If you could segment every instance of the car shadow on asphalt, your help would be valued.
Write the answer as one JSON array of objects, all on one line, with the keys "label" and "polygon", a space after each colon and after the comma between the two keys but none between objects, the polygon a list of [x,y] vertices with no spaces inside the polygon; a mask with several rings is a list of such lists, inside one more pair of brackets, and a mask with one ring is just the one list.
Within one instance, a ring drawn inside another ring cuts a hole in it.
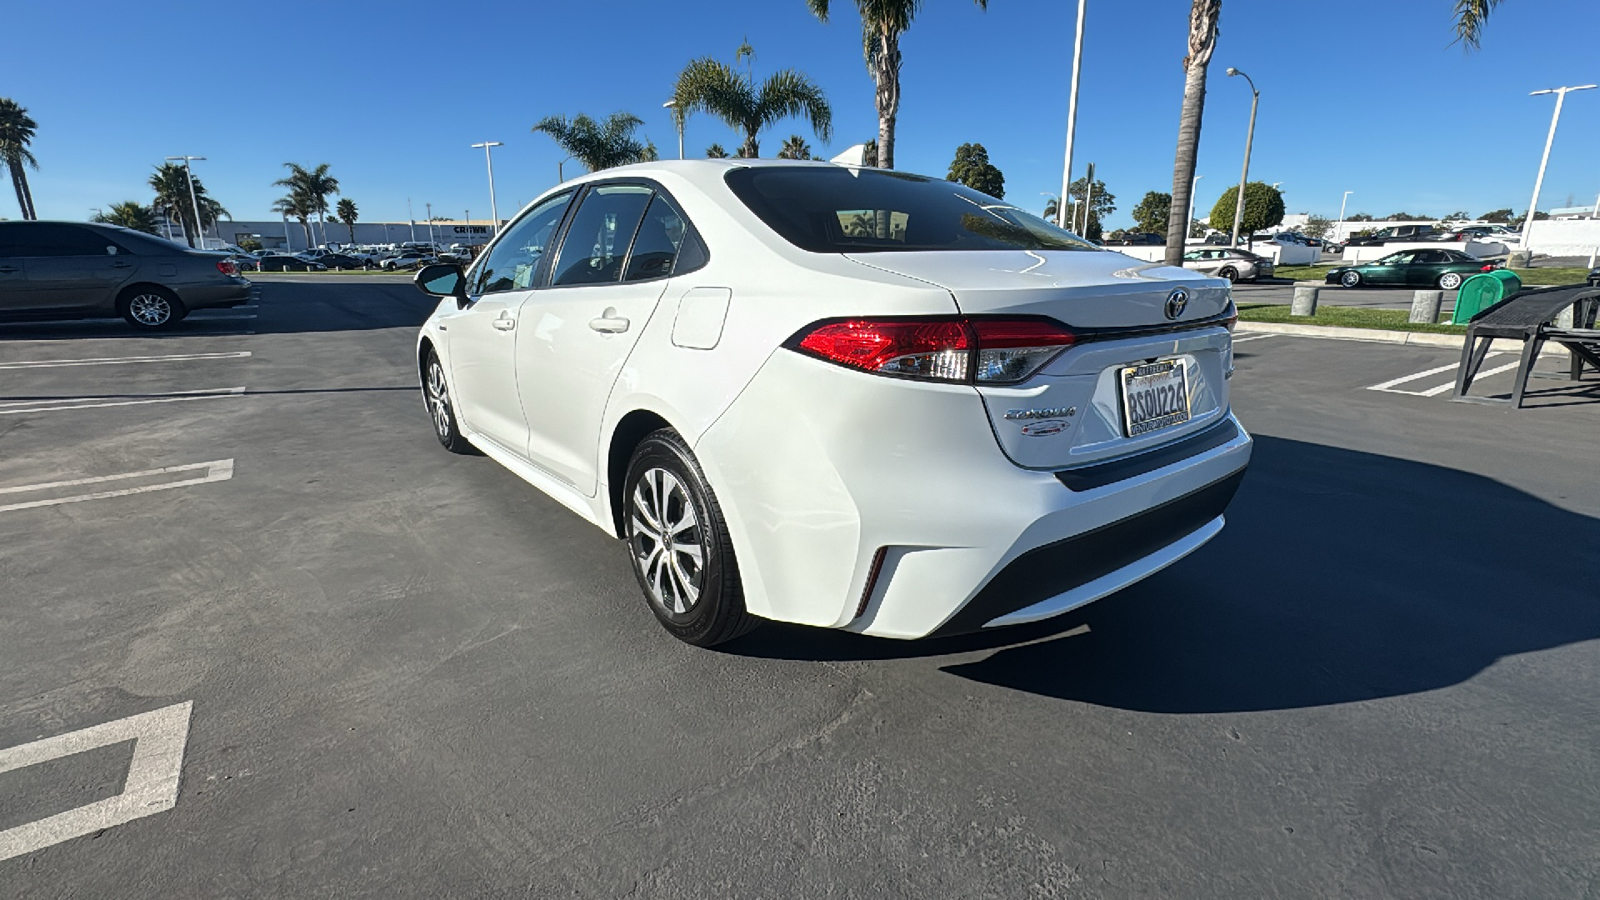
[{"label": "car shadow on asphalt", "polygon": [[1300,708],[1411,694],[1461,683],[1504,657],[1600,638],[1600,604],[1593,586],[1600,564],[1600,519],[1569,511],[1497,481],[1470,472],[1323,445],[1258,435],[1253,465],[1228,513],[1228,525],[1213,543],[1152,578],[1048,624],[1055,633],[1079,629],[1071,638],[1021,629],[937,642],[894,642],[841,633],[765,627],[727,648],[748,655],[830,660],[922,657],[994,649],[979,658],[947,660],[940,670],[970,680],[1060,699],[1144,712],[1207,713]]}]

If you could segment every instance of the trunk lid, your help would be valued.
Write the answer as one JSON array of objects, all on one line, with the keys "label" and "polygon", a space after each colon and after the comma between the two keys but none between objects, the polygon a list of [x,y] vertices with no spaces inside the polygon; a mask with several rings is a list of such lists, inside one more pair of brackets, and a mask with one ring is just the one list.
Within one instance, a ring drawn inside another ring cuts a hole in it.
[{"label": "trunk lid", "polygon": [[[1229,283],[1191,270],[1146,262],[1113,252],[1057,251],[919,251],[846,255],[855,262],[930,283],[950,291],[960,312],[967,315],[1047,316],[1083,333],[1086,339],[1061,353],[1020,385],[978,385],[1000,447],[1019,466],[1042,469],[1069,468],[1140,453],[1214,425],[1228,414],[1227,379],[1232,369],[1231,336],[1223,326],[1193,328],[1193,324],[1225,314],[1232,303]],[[1169,361],[1182,370],[1188,419],[1143,433],[1129,419],[1123,369]],[[1181,287],[1187,298],[1175,317],[1168,317],[1168,302]]]}]

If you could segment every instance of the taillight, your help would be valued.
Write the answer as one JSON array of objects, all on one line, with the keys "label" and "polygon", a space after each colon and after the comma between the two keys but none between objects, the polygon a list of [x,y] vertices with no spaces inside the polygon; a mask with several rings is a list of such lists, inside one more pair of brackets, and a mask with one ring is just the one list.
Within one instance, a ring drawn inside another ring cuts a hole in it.
[{"label": "taillight", "polygon": [[1059,323],[1045,319],[995,319],[946,317],[910,319],[855,319],[819,324],[790,342],[791,347],[829,362],[878,374],[942,382],[996,384],[1023,382],[1077,339],[1075,334]]},{"label": "taillight", "polygon": [[234,262],[230,259],[218,260],[216,264],[217,269],[223,274],[229,276],[236,276],[238,273],[238,268]]}]

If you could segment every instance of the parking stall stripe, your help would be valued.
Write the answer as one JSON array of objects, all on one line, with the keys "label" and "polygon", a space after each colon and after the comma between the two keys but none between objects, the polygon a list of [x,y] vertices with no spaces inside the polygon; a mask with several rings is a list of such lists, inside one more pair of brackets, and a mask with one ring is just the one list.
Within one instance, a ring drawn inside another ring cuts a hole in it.
[{"label": "parking stall stripe", "polygon": [[[1456,383],[1453,381],[1419,392],[1419,396],[1434,397],[1454,389]],[[1520,365],[1520,360],[1481,372],[1476,377],[1480,379],[1515,369]]]},{"label": "parking stall stripe", "polygon": [[[1391,391],[1396,385],[1453,370],[1457,368],[1457,362],[1408,375],[1368,387],[1368,390],[1402,393],[1417,393],[1408,391]],[[1492,351],[1486,358],[1502,355],[1502,351]]]},{"label": "parking stall stripe", "polygon": [[[61,398],[57,400],[42,401],[34,400],[0,402],[0,407],[11,407],[0,409],[0,415],[10,415],[31,413],[103,408],[242,396],[246,388],[240,387],[181,392],[170,394],[147,395],[142,399],[119,399],[112,397]],[[62,405],[49,406],[37,404],[62,402]],[[88,402],[102,400],[109,402]]]},{"label": "parking stall stripe", "polygon": [[228,459],[180,465],[129,473],[2,488],[0,494],[15,494],[92,484],[103,484],[116,481],[174,473],[204,470],[202,475],[177,481],[136,487],[93,492],[68,496],[0,505],[0,512],[42,507],[109,498],[228,480],[233,477],[234,459]]},{"label": "parking stall stripe", "polygon": [[48,360],[0,362],[0,370],[132,364],[133,363],[168,362],[222,359],[234,359],[251,357],[252,353],[248,351],[127,357],[94,358],[71,360]]}]

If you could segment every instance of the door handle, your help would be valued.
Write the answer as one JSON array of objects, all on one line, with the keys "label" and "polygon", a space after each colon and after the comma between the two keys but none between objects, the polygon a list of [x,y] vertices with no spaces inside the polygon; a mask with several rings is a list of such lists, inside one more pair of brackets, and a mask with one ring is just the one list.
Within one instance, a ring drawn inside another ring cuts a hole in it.
[{"label": "door handle", "polygon": [[13,273],[21,270],[16,267],[10,266],[0,266],[0,273]]},{"label": "door handle", "polygon": [[516,320],[511,318],[497,318],[491,321],[495,329],[503,331],[512,331],[516,326]]},{"label": "door handle", "polygon": [[619,333],[626,332],[631,324],[629,319],[619,316],[615,308],[607,307],[600,317],[590,320],[589,327],[596,332],[605,333]]},{"label": "door handle", "polygon": [[132,264],[124,262],[114,262],[109,265],[114,268],[129,268]]}]

